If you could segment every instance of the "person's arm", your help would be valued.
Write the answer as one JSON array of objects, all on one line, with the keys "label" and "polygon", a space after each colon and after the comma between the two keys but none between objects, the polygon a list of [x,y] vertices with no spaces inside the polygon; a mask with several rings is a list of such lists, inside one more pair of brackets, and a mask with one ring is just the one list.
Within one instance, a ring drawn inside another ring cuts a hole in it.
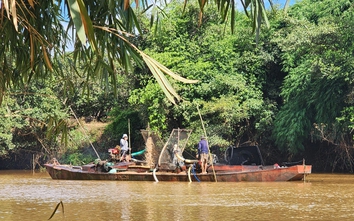
[{"label": "person's arm", "polygon": [[120,145],[121,149],[124,149],[124,142],[123,144],[122,139],[120,139]]}]

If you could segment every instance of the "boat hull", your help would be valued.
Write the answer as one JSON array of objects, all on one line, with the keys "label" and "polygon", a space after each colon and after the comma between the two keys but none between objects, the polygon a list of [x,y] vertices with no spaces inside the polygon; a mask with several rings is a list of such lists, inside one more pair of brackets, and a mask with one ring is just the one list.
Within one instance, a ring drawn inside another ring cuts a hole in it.
[{"label": "boat hull", "polygon": [[209,182],[277,182],[301,180],[307,175],[311,173],[312,165],[297,165],[289,167],[274,168],[271,166],[262,167],[256,166],[249,166],[215,165],[214,168],[210,167],[207,174],[197,174],[190,170],[177,173],[175,172],[167,172],[163,171],[153,172],[149,170],[140,170],[129,171],[129,170],[112,173],[107,172],[85,171],[78,167],[77,168],[63,165],[45,164],[48,173],[53,179],[68,180],[103,180],[126,181],[151,181],[194,182],[196,181]]}]

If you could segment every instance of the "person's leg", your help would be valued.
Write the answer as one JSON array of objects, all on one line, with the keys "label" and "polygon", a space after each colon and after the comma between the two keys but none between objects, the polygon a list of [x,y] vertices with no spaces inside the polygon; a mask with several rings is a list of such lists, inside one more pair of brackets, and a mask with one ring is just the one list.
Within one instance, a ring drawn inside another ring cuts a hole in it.
[{"label": "person's leg", "polygon": [[121,161],[125,160],[126,153],[127,152],[123,150],[122,153],[120,160]]},{"label": "person's leg", "polygon": [[207,169],[207,160],[204,160],[204,171],[202,172],[207,173],[206,171]]},{"label": "person's leg", "polygon": [[209,161],[209,154],[206,154],[205,167],[205,173],[207,173],[208,161],[209,163],[208,159]]},{"label": "person's leg", "polygon": [[201,172],[203,175],[204,171],[204,160],[202,156],[201,158]]}]

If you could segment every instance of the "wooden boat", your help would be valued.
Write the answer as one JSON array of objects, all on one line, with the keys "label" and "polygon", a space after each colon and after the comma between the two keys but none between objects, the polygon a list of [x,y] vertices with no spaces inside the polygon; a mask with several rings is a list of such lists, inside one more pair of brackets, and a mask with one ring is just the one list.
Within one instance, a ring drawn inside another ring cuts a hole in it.
[{"label": "wooden boat", "polygon": [[[278,164],[265,166],[259,150],[257,146],[239,147],[229,147],[225,153],[227,164],[219,164],[215,159],[211,160],[206,174],[201,174],[198,160],[185,159],[182,154],[190,134],[189,130],[175,129],[171,134],[169,139],[162,148],[158,157],[153,157],[152,151],[139,151],[142,153],[151,154],[145,158],[149,158],[158,163],[150,164],[144,161],[133,159],[126,162],[99,161],[81,166],[62,165],[55,161],[51,163],[45,164],[48,173],[53,179],[74,180],[105,180],[128,181],[158,181],[209,182],[240,182],[244,181],[257,182],[300,181],[311,172],[312,166],[304,163],[290,166],[285,165],[279,166]],[[147,145],[154,143],[150,137],[145,138]]]},{"label": "wooden boat", "polygon": [[[208,182],[212,182],[216,181],[221,182],[237,182],[244,181],[263,182],[286,181],[291,181],[302,180],[307,175],[311,173],[311,165],[297,165],[281,168],[274,168],[273,166],[260,168],[253,166],[228,166],[228,171],[219,172],[215,169],[215,173],[209,169],[207,174],[199,174],[188,171],[176,172],[142,170],[132,170],[128,169],[113,173],[107,172],[99,172],[92,170],[85,170],[79,167],[74,167],[63,165],[45,164],[46,168],[48,172],[53,179],[74,180],[105,180],[128,181],[180,181],[191,182],[195,181]],[[95,167],[93,164],[91,168]]]}]

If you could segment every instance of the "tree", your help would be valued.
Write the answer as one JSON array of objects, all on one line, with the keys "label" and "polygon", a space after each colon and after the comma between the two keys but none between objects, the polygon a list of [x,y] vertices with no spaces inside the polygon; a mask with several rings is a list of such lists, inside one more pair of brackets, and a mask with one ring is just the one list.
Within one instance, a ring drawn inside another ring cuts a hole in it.
[{"label": "tree", "polygon": [[3,104],[0,109],[2,113],[1,118],[0,141],[0,157],[5,156],[9,151],[17,149],[29,151],[35,153],[42,153],[48,155],[52,155],[54,150],[57,150],[58,145],[57,140],[57,136],[59,136],[66,140],[67,133],[63,133],[61,134],[53,131],[62,124],[67,124],[68,110],[64,108],[61,102],[50,87],[43,87],[43,85],[38,84],[24,90],[18,91],[13,90],[4,97]]},{"label": "tree", "polygon": [[[141,41],[141,47],[158,60],[164,62],[168,68],[185,76],[193,76],[198,78],[201,82],[191,85],[182,84],[172,80],[172,84],[182,96],[183,100],[176,106],[169,105],[157,83],[151,80],[147,81],[141,80],[141,88],[134,90],[130,99],[131,104],[136,105],[141,108],[140,112],[145,114],[151,128],[163,129],[167,128],[186,127],[194,130],[191,143],[195,143],[203,132],[197,106],[200,108],[209,137],[213,144],[221,147],[225,147],[231,144],[236,145],[245,141],[255,142],[269,126],[272,120],[272,104],[264,102],[261,90],[266,69],[264,67],[268,60],[265,52],[260,49],[255,49],[253,44],[252,33],[245,25],[239,25],[233,34],[220,25],[221,18],[211,6],[204,11],[204,20],[201,26],[189,18],[198,16],[198,6],[190,5],[184,9],[178,4],[170,4],[169,16],[160,21],[161,26],[158,36],[154,35],[153,28],[147,38]],[[235,15],[239,21],[246,21],[245,15],[239,12]]]},{"label": "tree", "polygon": [[326,142],[329,146],[333,146],[342,160],[344,166],[353,170],[353,159],[349,153],[353,144],[352,119],[353,92],[354,62],[352,52],[354,48],[353,42],[350,37],[353,33],[353,5],[345,1],[328,1],[304,0],[288,12],[293,16],[283,19],[282,28],[276,34],[273,42],[277,44],[282,51],[283,67],[288,74],[284,81],[281,94],[284,104],[276,118],[274,126],[274,135],[276,139],[276,144],[281,148],[295,153],[304,149],[304,144],[309,141],[316,142]]}]

